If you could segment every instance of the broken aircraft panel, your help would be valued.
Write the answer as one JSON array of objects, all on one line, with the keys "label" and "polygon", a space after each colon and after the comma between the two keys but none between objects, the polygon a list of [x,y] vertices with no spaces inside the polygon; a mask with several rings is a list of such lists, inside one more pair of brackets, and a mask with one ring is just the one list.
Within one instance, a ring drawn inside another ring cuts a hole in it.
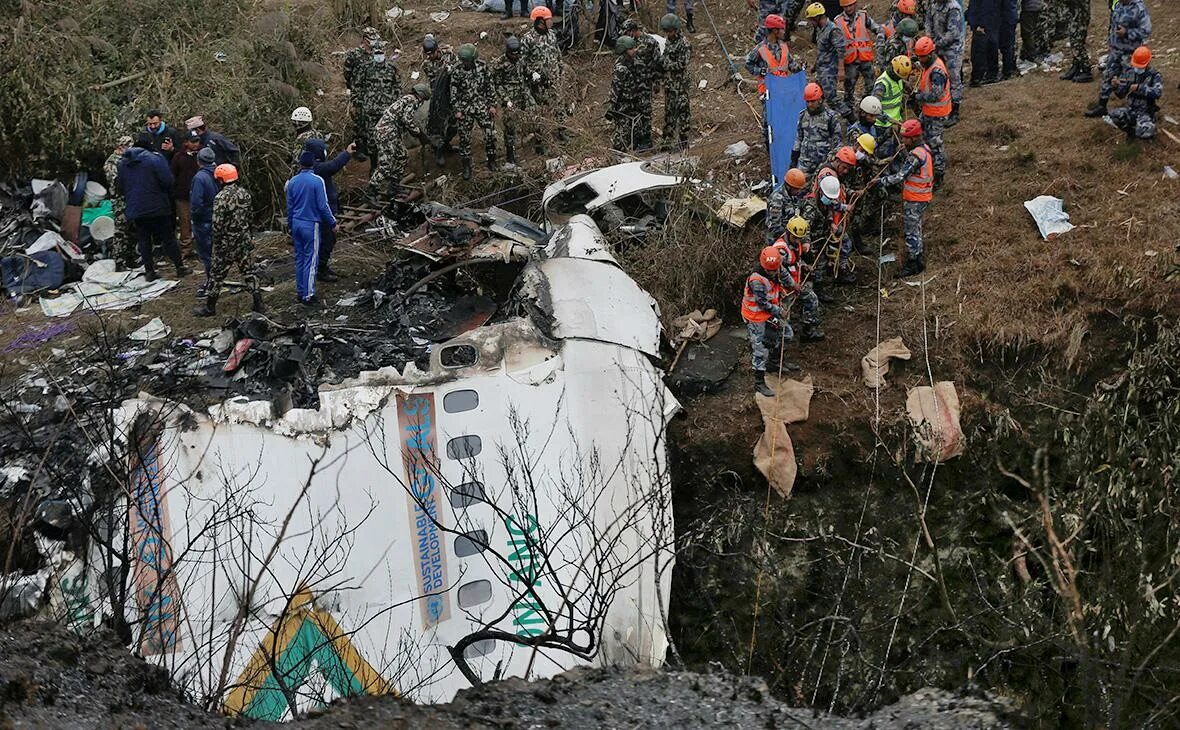
[{"label": "broken aircraft panel", "polygon": [[573,214],[588,213],[600,226],[613,227],[621,225],[627,217],[640,218],[644,211],[660,213],[662,198],[659,193],[693,180],[685,176],[664,172],[651,161],[637,161],[609,166],[577,174],[551,184],[544,191],[542,202],[545,218],[554,227],[567,222]]}]

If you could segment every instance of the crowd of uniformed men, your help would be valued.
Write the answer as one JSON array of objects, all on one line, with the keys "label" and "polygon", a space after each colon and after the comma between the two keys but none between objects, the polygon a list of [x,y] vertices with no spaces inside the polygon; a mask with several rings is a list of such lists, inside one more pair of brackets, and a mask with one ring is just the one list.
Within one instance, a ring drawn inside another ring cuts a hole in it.
[{"label": "crowd of uniformed men", "polygon": [[[797,301],[802,341],[822,340],[820,304],[831,299],[833,285],[854,283],[853,252],[871,253],[861,238],[882,220],[891,201],[900,197],[906,254],[899,276],[919,275],[926,267],[922,220],[948,168],[943,132],[959,121],[967,32],[972,32],[972,86],[1014,76],[1016,25],[1021,24],[1024,59],[1044,59],[1061,24],[1066,26],[1073,54],[1063,79],[1082,83],[1093,79],[1086,41],[1090,4],[1085,0],[969,0],[965,13],[960,0],[896,0],[885,20],[875,20],[853,0],[746,0],[760,14],[754,47],[744,61],[767,104],[766,77],[808,73],[789,170],[770,195],[766,217],[767,243],[746,282],[741,311],[752,343],[756,390],[769,395],[764,376],[773,354],[794,338],[790,320]],[[339,204],[334,178],[352,158],[370,160],[369,196],[385,199],[403,179],[409,158],[405,138],[417,137],[442,167],[456,137],[464,179],[472,178],[472,133],[480,129],[489,170],[498,166],[496,122],[500,122],[506,164],[516,165],[518,142],[531,137],[538,154],[553,140],[566,140],[565,72],[549,6],[532,8],[528,32],[506,37],[502,54],[488,64],[470,42],[454,50],[431,34],[422,39],[420,65],[425,78],[407,90],[378,30],[364,28],[361,45],[347,52],[344,64],[355,142],[329,160],[327,142],[305,106],[293,111],[293,176],[287,185],[288,221],[296,251],[296,279],[299,301],[315,306],[315,280],[336,278],[329,265]],[[122,139],[107,163],[121,237],[131,223],[149,279],[156,276],[151,252],[157,244],[187,274],[171,223],[179,218],[182,241],[192,240],[207,276],[197,314],[211,315],[229,270],[237,265],[259,311],[263,307],[251,261],[249,194],[237,183],[238,148],[194,116],[178,134],[153,110],[138,140]],[[671,0],[660,23],[663,47],[634,19],[626,21],[618,38],[606,114],[616,151],[653,150],[653,97],[662,88],[665,104],[660,148],[681,149],[688,145],[691,122],[691,48]],[[1098,100],[1085,115],[1106,116],[1131,137],[1152,138],[1163,80],[1150,64],[1151,21],[1142,0],[1113,0],[1106,60]],[[811,31],[815,56],[808,65],[787,42],[800,14]],[[421,104],[433,98],[430,125],[421,124]],[[1112,95],[1129,100],[1122,108],[1107,110]],[[132,264],[135,255],[125,243],[122,258]],[[686,0],[691,31],[692,0]]]}]

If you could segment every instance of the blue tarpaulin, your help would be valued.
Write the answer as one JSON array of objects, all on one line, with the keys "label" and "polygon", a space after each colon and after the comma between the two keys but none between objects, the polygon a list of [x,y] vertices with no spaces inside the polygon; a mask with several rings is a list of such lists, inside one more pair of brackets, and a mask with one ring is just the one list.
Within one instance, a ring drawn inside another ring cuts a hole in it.
[{"label": "blue tarpaulin", "polygon": [[765,106],[767,118],[772,182],[776,188],[781,184],[789,167],[791,154],[795,139],[799,115],[804,108],[803,89],[807,82],[805,73],[795,73],[788,76],[766,76],[767,101]]}]

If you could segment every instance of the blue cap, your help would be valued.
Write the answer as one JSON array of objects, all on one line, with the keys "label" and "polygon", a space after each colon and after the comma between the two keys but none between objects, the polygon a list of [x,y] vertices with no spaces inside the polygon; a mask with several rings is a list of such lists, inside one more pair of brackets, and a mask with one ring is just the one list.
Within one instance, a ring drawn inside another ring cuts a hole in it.
[{"label": "blue cap", "polygon": [[314,166],[317,160],[314,152],[305,149],[299,156],[299,163],[302,167],[309,168]]}]

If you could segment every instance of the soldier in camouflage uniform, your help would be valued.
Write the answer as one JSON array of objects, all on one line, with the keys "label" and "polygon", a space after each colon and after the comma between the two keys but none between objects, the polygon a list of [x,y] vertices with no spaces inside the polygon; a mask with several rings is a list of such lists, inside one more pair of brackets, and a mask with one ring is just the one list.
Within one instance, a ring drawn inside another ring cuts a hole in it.
[{"label": "soldier in camouflage uniform", "polygon": [[965,43],[965,21],[962,8],[956,0],[931,0],[927,12],[925,25],[927,33],[935,43],[938,56],[942,58],[949,73],[952,108],[951,116],[945,120],[945,126],[950,127],[957,123],[962,96],[962,66]]},{"label": "soldier in camouflage uniform", "polygon": [[[755,38],[755,46],[766,38],[767,32],[765,20],[768,15],[781,15],[785,18],[790,15],[792,0],[746,0],[749,9],[757,9],[758,15],[758,23]],[[783,32],[783,39],[789,38],[791,29],[788,25]],[[800,0],[794,0],[797,4]]]},{"label": "soldier in camouflage uniform", "polygon": [[664,79],[665,111],[662,146],[666,149],[687,147],[691,118],[690,99],[691,81],[689,74],[691,47],[681,31],[679,18],[673,14],[666,14],[661,20],[660,25],[666,39],[664,51],[657,58]]},{"label": "soldier in camouflage uniform", "polygon": [[843,137],[843,132],[841,118],[834,110],[824,104],[822,92],[818,84],[812,83],[805,88],[806,109],[802,110],[799,115],[791,163],[809,175],[816,171],[822,164],[838,147]]},{"label": "soldier in camouflage uniform", "polygon": [[518,131],[526,132],[535,128],[534,118],[536,114],[537,103],[533,96],[529,83],[527,66],[523,58],[521,41],[516,36],[509,36],[506,40],[504,54],[493,62],[491,69],[492,80],[498,105],[501,110],[506,160],[509,165],[516,165],[516,144]]},{"label": "soldier in camouflage uniform", "polygon": [[[371,42],[373,53],[370,60],[362,69],[361,107],[364,119],[366,144],[371,148],[366,151],[371,157],[378,154],[373,138],[374,131],[385,110],[401,94],[401,84],[399,75],[394,63],[385,57],[386,44],[380,40]],[[370,167],[371,171],[380,165],[380,161],[375,159]]]},{"label": "soldier in camouflage uniform", "polygon": [[822,90],[829,106],[834,106],[836,102],[837,82],[840,66],[844,56],[846,42],[843,34],[828,16],[822,3],[813,2],[807,6],[806,19],[814,26],[816,50],[815,77]]},{"label": "soldier in camouflage uniform", "polygon": [[[623,31],[636,41],[635,61],[641,67],[646,78],[648,93],[642,97],[641,101],[647,105],[642,114],[646,119],[645,128],[651,129],[654,116],[654,95],[659,89],[662,78],[659,62],[661,52],[657,41],[645,31],[638,21],[633,19],[628,19],[623,26]],[[651,147],[652,143],[649,135],[647,143],[636,149],[642,151]]]},{"label": "soldier in camouflage uniform", "polygon": [[343,75],[350,102],[350,116],[353,126],[353,137],[358,146],[357,160],[365,161],[367,149],[367,132],[362,111],[362,100],[364,85],[364,71],[372,56],[371,43],[382,40],[377,30],[367,26],[362,32],[362,42],[360,46],[351,49],[346,53],[343,64]]},{"label": "soldier in camouflage uniform", "polygon": [[405,134],[413,135],[424,144],[429,144],[429,137],[417,123],[416,114],[423,101],[431,99],[431,88],[425,84],[417,84],[412,89],[411,93],[404,95],[385,110],[375,129],[374,138],[380,163],[369,180],[369,190],[372,197],[379,199],[392,194],[394,186],[398,185],[404,175],[409,156],[406,150],[403,139]]},{"label": "soldier in camouflage uniform", "polygon": [[108,253],[121,268],[133,268],[138,258],[135,241],[128,229],[128,222],[125,216],[125,199],[119,193],[116,184],[119,163],[126,149],[134,143],[130,136],[124,135],[117,140],[115,148],[102,167],[107,180],[108,196],[112,205],[112,215],[115,231],[113,236],[107,243]]},{"label": "soldier in camouflage uniform", "polygon": [[1059,77],[1063,80],[1069,80],[1079,83],[1087,83],[1093,81],[1092,64],[1087,45],[1088,30],[1091,18],[1090,0],[1057,0],[1061,5],[1059,12],[1068,27],[1069,44],[1072,55],[1072,65]]},{"label": "soldier in camouflage uniform", "polygon": [[807,189],[805,172],[797,168],[791,168],[787,173],[782,185],[775,189],[768,200],[765,217],[767,229],[767,243],[771,244],[784,234],[786,221],[799,216],[810,223],[815,220],[817,213],[814,202]]},{"label": "soldier in camouflage uniform", "polygon": [[458,51],[459,64],[451,70],[450,105],[457,125],[464,180],[472,179],[472,131],[477,124],[482,130],[488,168],[493,169],[495,165],[496,147],[494,117],[498,112],[490,74],[485,63],[478,58],[478,51],[473,44],[463,44]]},{"label": "soldier in camouflage uniform", "polygon": [[[551,120],[555,125],[559,139],[565,139],[566,133],[564,122],[567,112],[563,99],[563,81],[564,70],[556,36],[550,27],[552,14],[547,8],[539,6],[532,10],[533,29],[522,38],[522,51],[528,72],[533,97],[543,109],[537,117]],[[544,142],[538,134],[536,148],[538,153],[543,155],[545,148]]]},{"label": "soldier in camouflage uniform", "polygon": [[1129,103],[1124,107],[1110,110],[1110,116],[1115,125],[1126,132],[1128,139],[1153,139],[1156,133],[1156,117],[1158,113],[1158,102],[1162,95],[1163,85],[1161,74],[1150,66],[1151,52],[1145,45],[1133,52],[1130,69],[1114,84],[1114,94],[1119,98],[1127,98]]},{"label": "soldier in camouflage uniform", "polygon": [[1107,113],[1107,103],[1113,91],[1115,82],[1131,71],[1131,56],[1139,46],[1146,44],[1152,33],[1152,21],[1143,0],[1121,0],[1113,7],[1109,25],[1109,50],[1106,65],[1104,69],[1097,103],[1084,112],[1087,117],[1101,117]]},{"label": "soldier in camouflage uniform", "polygon": [[784,290],[787,305],[784,309],[789,313],[795,310],[794,304],[798,302],[799,318],[801,329],[800,342],[815,342],[825,340],[818,297],[815,292],[809,267],[804,259],[810,252],[810,224],[807,218],[794,214],[788,219],[783,232],[772,244],[779,251],[782,258],[782,265],[779,271],[779,281]]},{"label": "soldier in camouflage uniform", "polygon": [[637,43],[631,36],[623,35],[616,42],[617,59],[614,67],[607,116],[614,124],[612,147],[617,151],[643,150],[650,149],[652,142],[651,117],[652,93],[648,71],[637,59]]},{"label": "soldier in camouflage uniform", "polygon": [[246,288],[253,296],[252,310],[256,312],[264,312],[264,307],[258,279],[254,271],[253,240],[250,232],[252,220],[252,200],[250,194],[238,183],[238,172],[232,164],[222,164],[215,169],[215,177],[223,186],[213,200],[213,256],[204,305],[193,310],[193,314],[200,317],[211,316],[216,313],[216,304],[231,268],[236,267],[241,274]]}]

